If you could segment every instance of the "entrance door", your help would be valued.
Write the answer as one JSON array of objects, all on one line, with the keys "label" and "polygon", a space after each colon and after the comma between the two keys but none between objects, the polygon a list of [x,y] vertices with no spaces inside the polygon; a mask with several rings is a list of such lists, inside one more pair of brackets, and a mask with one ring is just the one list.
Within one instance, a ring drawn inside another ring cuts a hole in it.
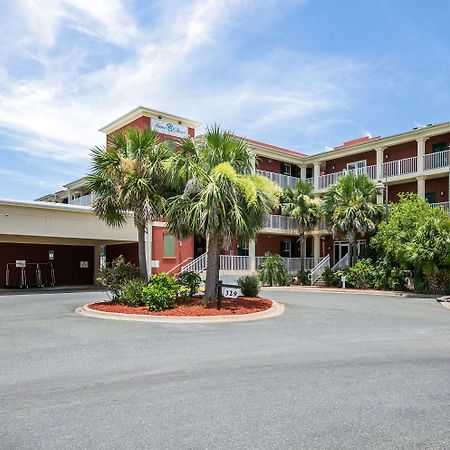
[{"label": "entrance door", "polygon": [[434,192],[430,193],[426,193],[425,195],[425,198],[428,203],[436,203],[436,193]]},{"label": "entrance door", "polygon": [[341,260],[345,255],[349,253],[350,246],[348,241],[339,241],[334,243],[334,264],[335,264]]}]

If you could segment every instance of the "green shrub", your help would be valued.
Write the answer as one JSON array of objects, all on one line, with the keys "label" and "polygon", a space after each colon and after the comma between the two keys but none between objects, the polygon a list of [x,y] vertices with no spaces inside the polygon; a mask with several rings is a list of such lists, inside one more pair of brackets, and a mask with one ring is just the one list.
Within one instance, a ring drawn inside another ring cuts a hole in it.
[{"label": "green shrub", "polygon": [[144,287],[142,293],[143,299],[149,310],[156,311],[160,311],[172,308],[174,306],[179,286],[179,285],[172,276],[164,273],[151,276],[149,280],[148,285]]},{"label": "green shrub", "polygon": [[184,272],[179,275],[178,281],[179,285],[179,293],[178,291],[179,296],[185,299],[191,298],[192,296],[196,294],[201,284],[201,278],[197,273],[193,272]]},{"label": "green shrub", "polygon": [[122,288],[120,297],[118,301],[121,304],[129,306],[136,307],[144,306],[145,304],[143,297],[143,290],[146,284],[143,280],[139,279],[132,279],[128,280]]},{"label": "green shrub", "polygon": [[324,271],[322,276],[327,287],[341,287],[342,283],[340,274],[342,274],[342,271],[335,271],[333,272],[331,268],[327,267],[326,267]]},{"label": "green shrub", "polygon": [[260,277],[261,282],[266,285],[271,286],[275,285],[278,286],[282,286],[286,285],[288,280],[287,273],[286,265],[283,259],[280,255],[274,254],[266,253],[265,258],[261,264],[259,269]]},{"label": "green shrub", "polygon": [[258,277],[254,275],[248,275],[242,277],[237,280],[237,284],[241,290],[243,296],[248,297],[257,297],[260,291],[260,283]]},{"label": "green shrub", "polygon": [[140,278],[140,274],[138,268],[131,263],[125,261],[124,257],[121,255],[112,262],[111,266],[104,268],[101,270],[97,279],[101,286],[105,287],[110,294],[113,301],[119,301],[121,296],[122,289],[129,280],[135,280]]},{"label": "green shrub", "polygon": [[374,265],[370,259],[364,259],[359,261],[352,267],[348,271],[347,276],[347,280],[350,285],[358,289],[370,289],[374,288],[377,275]]}]

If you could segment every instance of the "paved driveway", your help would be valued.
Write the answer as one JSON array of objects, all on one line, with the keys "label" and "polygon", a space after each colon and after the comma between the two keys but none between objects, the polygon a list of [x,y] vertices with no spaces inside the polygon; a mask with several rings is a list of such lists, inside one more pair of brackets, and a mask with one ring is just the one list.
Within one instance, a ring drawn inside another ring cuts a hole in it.
[{"label": "paved driveway", "polygon": [[285,315],[275,319],[244,323],[184,325],[112,321],[81,317],[72,313],[75,307],[104,295],[96,292],[0,297],[0,448],[65,449],[172,449],[177,448],[270,449],[305,448],[309,449],[362,448],[449,449],[450,442],[450,312],[432,300],[367,297],[358,295],[270,291],[268,295],[287,304]]}]

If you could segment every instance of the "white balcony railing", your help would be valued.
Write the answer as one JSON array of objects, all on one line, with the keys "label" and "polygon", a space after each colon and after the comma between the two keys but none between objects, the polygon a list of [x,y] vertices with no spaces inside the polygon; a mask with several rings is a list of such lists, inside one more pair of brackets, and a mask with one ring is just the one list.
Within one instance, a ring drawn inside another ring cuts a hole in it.
[{"label": "white balcony railing", "polygon": [[[293,188],[300,179],[301,178],[294,177],[287,175],[268,171],[256,169],[256,174],[261,175],[266,177],[283,188],[288,187]],[[306,181],[313,184],[313,178],[306,178]]]},{"label": "white balcony railing", "polygon": [[424,155],[424,170],[429,170],[441,168],[449,166],[449,162],[450,160],[449,155],[449,151],[447,150],[445,151],[437,152]]},{"label": "white balcony railing", "polygon": [[91,206],[95,198],[93,194],[88,194],[77,198],[73,198],[71,201],[71,204],[81,206]]},{"label": "white balcony railing", "polygon": [[249,256],[220,255],[220,270],[227,271],[249,271]]},{"label": "white balcony railing", "polygon": [[296,231],[297,227],[294,221],[289,217],[278,215],[268,215],[266,222],[265,228],[280,230],[289,231]]},{"label": "white balcony railing", "polygon": [[393,161],[383,163],[383,177],[392,177],[399,176],[412,173],[417,172],[417,156]]},{"label": "white balcony railing", "polygon": [[441,208],[450,213],[450,202],[446,201],[448,202],[429,203],[430,207],[435,208]]},{"label": "white balcony railing", "polygon": [[377,178],[376,165],[370,165],[372,166],[367,166],[363,168],[347,170],[346,169],[341,171],[323,175],[319,177],[319,189],[325,189],[335,184],[340,177],[349,173],[353,173],[358,174],[365,173],[370,178],[374,180]]}]

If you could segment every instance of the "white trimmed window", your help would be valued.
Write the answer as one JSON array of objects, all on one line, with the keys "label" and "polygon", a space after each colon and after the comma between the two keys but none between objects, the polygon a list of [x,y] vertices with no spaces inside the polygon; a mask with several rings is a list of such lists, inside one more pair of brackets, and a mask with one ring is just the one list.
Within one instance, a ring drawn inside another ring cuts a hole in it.
[{"label": "white trimmed window", "polygon": [[364,173],[367,165],[367,161],[365,160],[361,160],[363,161],[352,162],[347,164],[347,170],[350,171],[354,172],[357,174]]},{"label": "white trimmed window", "polygon": [[175,248],[176,241],[175,236],[171,234],[164,234],[163,239],[163,257],[166,258],[175,258],[176,256],[176,246]]}]

